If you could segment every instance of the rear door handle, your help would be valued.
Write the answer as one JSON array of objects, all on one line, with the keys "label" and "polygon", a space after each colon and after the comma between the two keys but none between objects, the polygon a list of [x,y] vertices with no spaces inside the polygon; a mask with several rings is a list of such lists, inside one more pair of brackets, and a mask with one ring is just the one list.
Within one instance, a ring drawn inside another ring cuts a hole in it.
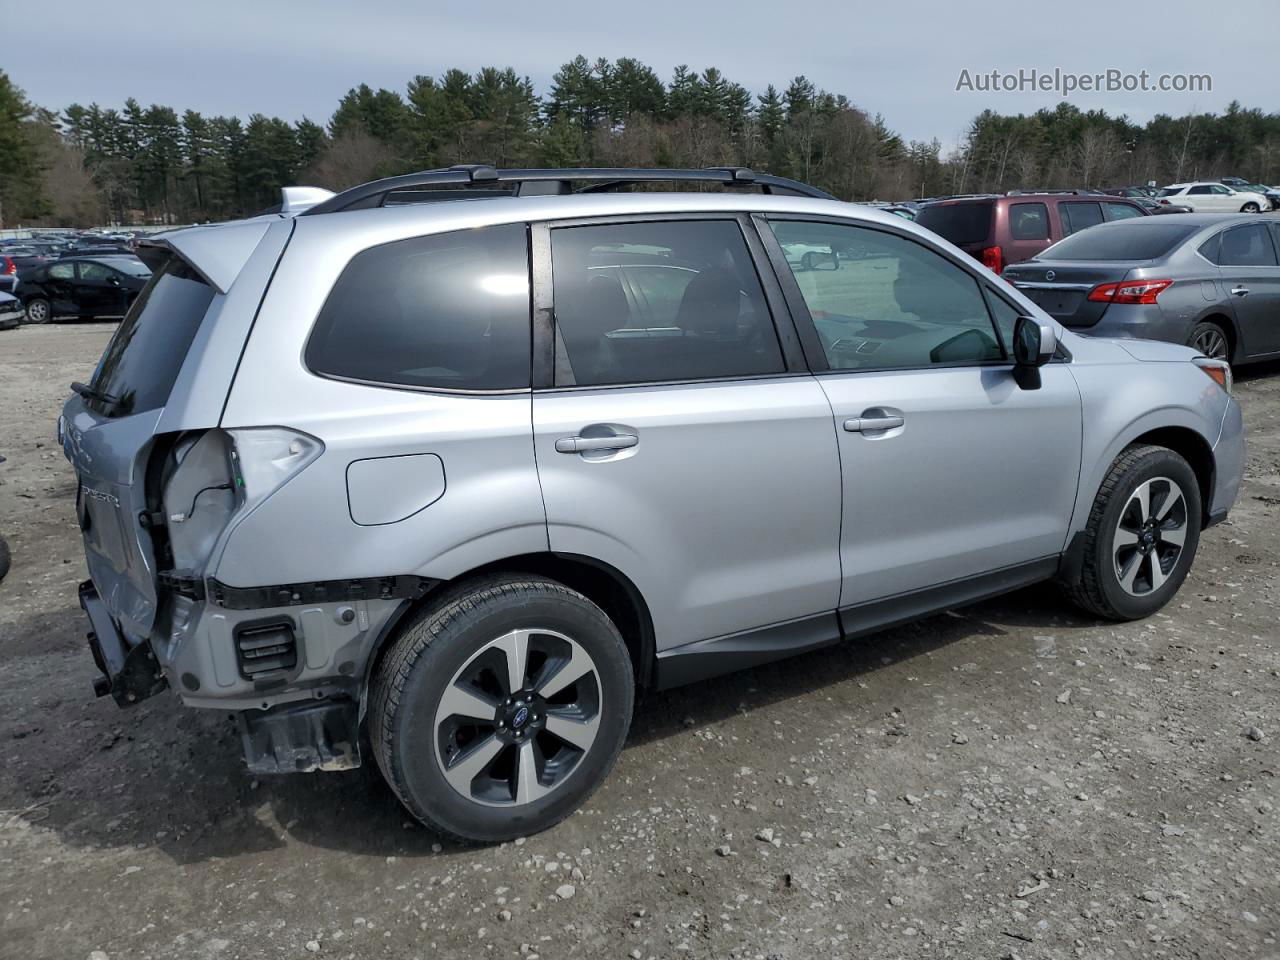
[{"label": "rear door handle", "polygon": [[638,437],[630,434],[619,434],[610,436],[588,437],[578,436],[556,439],[555,444],[555,451],[562,453],[577,453],[589,451],[597,451],[620,450],[635,447],[638,443]]},{"label": "rear door handle", "polygon": [[903,416],[883,416],[877,417],[850,418],[844,421],[843,427],[845,431],[862,433],[888,430],[904,426],[904,420]]},{"label": "rear door handle", "polygon": [[1249,288],[1239,285],[1230,290],[1231,296],[1242,297],[1247,296],[1249,292]]}]

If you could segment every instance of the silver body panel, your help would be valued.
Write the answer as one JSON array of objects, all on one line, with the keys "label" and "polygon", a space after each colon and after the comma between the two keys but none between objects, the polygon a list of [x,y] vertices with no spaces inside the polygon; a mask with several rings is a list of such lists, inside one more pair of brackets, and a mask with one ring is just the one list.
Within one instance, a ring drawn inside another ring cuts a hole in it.
[{"label": "silver body panel", "polygon": [[[302,358],[311,327],[335,282],[353,256],[372,246],[432,233],[503,223],[700,211],[810,214],[884,226],[940,249],[1044,322],[1049,316],[960,251],[902,218],[862,206],[781,196],[638,193],[459,201],[256,221],[165,238],[173,248],[205,261],[203,271],[220,289],[163,410],[103,423],[75,396],[67,403],[67,454],[88,483],[120,503],[115,527],[137,541],[130,570],[89,546],[92,579],[131,639],[147,639],[156,600],[149,548],[137,525],[139,470],[152,435],[192,430],[284,427],[323,445],[316,459],[226,526],[197,575],[234,588],[410,575],[447,581],[489,564],[549,552],[582,557],[618,571],[637,588],[652,618],[658,652],[789,622],[1061,554],[1084,523],[1102,477],[1122,447],[1149,430],[1184,426],[1221,451],[1211,503],[1224,512],[1235,498],[1244,452],[1237,406],[1177,348],[1151,357],[1053,325],[1071,360],[1046,365],[1040,391],[1018,389],[1007,366],[765,377],[701,383],[463,394],[346,382],[313,375]],[[360,678],[398,602],[363,600],[352,623],[341,623],[339,602],[237,611],[183,599],[167,636],[150,638],[175,687],[190,704],[243,710],[318,696],[343,663]],[[304,664],[288,686],[263,693],[227,666],[234,625],[273,613],[298,617],[304,640]],[[634,432],[636,445],[614,452],[560,452],[556,442],[598,429]],[[847,432],[842,423],[877,411],[901,414],[904,425],[881,434]],[[176,682],[186,672],[202,681],[195,691]]]}]

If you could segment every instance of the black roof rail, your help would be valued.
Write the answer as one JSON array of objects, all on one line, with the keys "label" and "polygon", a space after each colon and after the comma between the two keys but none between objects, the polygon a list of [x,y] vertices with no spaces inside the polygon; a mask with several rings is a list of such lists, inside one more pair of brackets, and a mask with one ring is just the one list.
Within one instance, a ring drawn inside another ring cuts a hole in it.
[{"label": "black roof rail", "polygon": [[736,188],[759,188],[762,192],[830,200],[836,198],[821,189],[787,178],[761,174],[744,167],[716,167],[700,169],[622,168],[502,169],[484,164],[459,164],[454,166],[381,179],[348,189],[302,212],[301,216],[380,207],[393,204],[504,196],[539,196],[610,191],[640,183],[675,182],[713,183]]}]

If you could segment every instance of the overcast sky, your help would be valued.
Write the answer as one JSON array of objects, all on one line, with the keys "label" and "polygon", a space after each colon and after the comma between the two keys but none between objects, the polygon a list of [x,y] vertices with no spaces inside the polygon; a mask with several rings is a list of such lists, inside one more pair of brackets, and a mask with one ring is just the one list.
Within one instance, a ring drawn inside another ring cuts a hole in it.
[{"label": "overcast sky", "polygon": [[959,141],[971,116],[987,107],[1003,112],[1029,112],[1065,99],[1061,94],[956,92],[961,71],[1015,73],[1020,68],[1088,74],[1113,68],[1134,73],[1212,75],[1211,93],[1075,93],[1066,98],[1083,109],[1098,107],[1142,121],[1159,112],[1220,111],[1233,99],[1270,111],[1276,110],[1280,61],[1269,48],[1276,36],[1275,0],[1238,0],[1214,9],[1190,0],[1119,2],[1115,0],[1075,0],[1068,4],[831,0],[774,3],[761,0],[650,0],[637,4],[566,0],[415,3],[402,0],[211,0],[114,6],[83,0],[58,0],[56,16],[36,16],[28,4],[19,31],[7,35],[0,64],[37,104],[60,109],[73,102],[118,106],[128,97],[211,113],[247,115],[253,112],[326,121],[343,92],[362,82],[401,91],[414,74],[438,75],[449,67],[512,66],[545,93],[558,66],[575,55],[639,58],[668,80],[673,66],[716,67],[755,93],[803,73],[822,88],[841,93],[909,139],[939,138],[947,147]]}]

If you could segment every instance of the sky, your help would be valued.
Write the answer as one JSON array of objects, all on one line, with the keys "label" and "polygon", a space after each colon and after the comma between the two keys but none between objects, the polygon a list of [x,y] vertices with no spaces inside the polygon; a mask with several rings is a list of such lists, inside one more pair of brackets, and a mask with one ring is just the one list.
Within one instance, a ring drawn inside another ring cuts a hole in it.
[{"label": "sky", "polygon": [[[362,82],[402,92],[414,74],[438,75],[450,67],[512,66],[545,94],[559,65],[581,52],[590,59],[632,56],[650,65],[665,81],[679,63],[700,70],[712,65],[756,94],[772,83],[782,89],[798,73],[876,115],[907,139],[938,139],[948,148],[961,140],[971,117],[987,107],[1005,113],[1028,112],[1066,100],[1083,109],[1102,108],[1141,122],[1158,113],[1219,112],[1233,99],[1269,112],[1279,110],[1280,62],[1273,51],[1275,0],[1233,0],[1226,16],[1190,0],[1077,0],[1065,5],[1002,3],[929,3],[913,0],[766,3],[762,0],[647,0],[642,5],[566,0],[410,3],[403,0],[227,0],[103,7],[99,1],[59,0],[57,17],[22,16],[23,29],[2,46],[0,66],[39,105],[59,110],[72,102],[119,106],[128,97],[211,114],[264,114],[326,121],[344,92]],[[1106,72],[1210,75],[1213,89],[1199,92],[989,92],[956,89],[965,70],[976,87],[978,75],[1021,70],[1083,74]],[[7,7],[19,10],[18,0],[0,0],[0,25]]]}]

